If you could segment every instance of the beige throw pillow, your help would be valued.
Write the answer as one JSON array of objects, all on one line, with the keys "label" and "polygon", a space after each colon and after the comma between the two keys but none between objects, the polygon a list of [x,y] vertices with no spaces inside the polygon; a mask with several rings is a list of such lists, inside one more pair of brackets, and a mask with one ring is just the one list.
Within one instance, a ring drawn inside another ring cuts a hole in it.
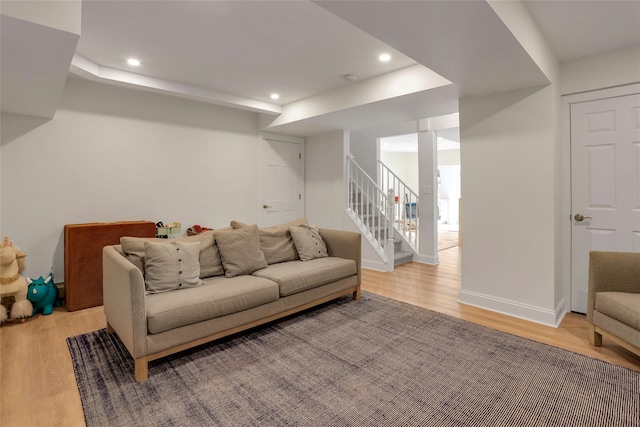
[{"label": "beige throw pillow", "polygon": [[[298,254],[289,230],[289,226],[296,226],[302,224],[307,224],[306,218],[301,218],[284,224],[258,229],[260,241],[260,247],[264,254],[266,260],[269,265],[277,263],[295,260],[299,259]],[[235,229],[240,229],[250,227],[250,225],[237,221],[231,221],[231,226]]]},{"label": "beige throw pillow", "polygon": [[178,241],[187,242],[200,242],[199,263],[200,261],[200,277],[203,278],[225,274],[224,272],[218,249],[215,243],[213,231],[208,231],[198,235],[182,237],[173,239],[143,238],[133,237],[121,237],[120,242],[123,251],[128,260],[138,267],[145,276],[145,249],[144,244],[148,241],[167,244]]},{"label": "beige throw pillow", "polygon": [[200,251],[200,242],[187,242],[173,241],[168,244],[146,241],[144,245],[145,249],[145,265],[146,271],[145,278],[146,290],[150,293],[157,293],[199,286],[204,283],[200,278],[200,264],[198,260]]},{"label": "beige throw pillow", "polygon": [[328,257],[327,246],[320,235],[317,227],[302,224],[294,227],[289,228],[291,235],[300,258],[303,261],[308,261],[317,258]]},{"label": "beige throw pillow", "polygon": [[254,225],[246,228],[224,231],[220,231],[214,232],[216,241],[224,269],[226,277],[233,277],[252,273],[257,270],[267,267],[267,262],[261,249],[257,226]]}]

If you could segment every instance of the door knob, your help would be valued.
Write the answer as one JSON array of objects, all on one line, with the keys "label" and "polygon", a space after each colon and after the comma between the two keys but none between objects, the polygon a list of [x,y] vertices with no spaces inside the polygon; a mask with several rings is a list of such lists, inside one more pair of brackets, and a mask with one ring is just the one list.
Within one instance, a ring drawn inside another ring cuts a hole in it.
[{"label": "door knob", "polygon": [[269,204],[264,204],[262,207],[265,209],[271,208],[273,206],[267,205]]},{"label": "door knob", "polygon": [[584,215],[577,213],[579,214],[575,214],[574,218],[576,222],[581,222],[586,219],[588,220],[592,220],[592,218],[587,216],[588,217],[582,216]]}]

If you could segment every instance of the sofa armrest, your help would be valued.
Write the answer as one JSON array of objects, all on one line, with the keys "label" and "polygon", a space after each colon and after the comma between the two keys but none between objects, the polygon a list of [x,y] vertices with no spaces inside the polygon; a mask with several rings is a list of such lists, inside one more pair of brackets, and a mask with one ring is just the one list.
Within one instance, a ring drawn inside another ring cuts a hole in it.
[{"label": "sofa armrest", "polygon": [[598,292],[617,292],[640,293],[640,253],[592,251],[589,256],[588,300],[587,305],[587,317],[590,322],[592,318],[592,313],[595,307],[595,294]]},{"label": "sofa armrest", "polygon": [[108,324],[117,334],[135,359],[146,355],[146,343],[147,329],[145,299],[145,288],[144,279],[140,270],[117,251],[117,245],[103,247],[103,299],[104,309]]},{"label": "sofa armrest", "polygon": [[319,232],[327,247],[329,256],[338,257],[346,259],[352,259],[356,262],[357,270],[357,283],[359,287],[361,283],[361,233],[340,230],[326,229],[320,228]]}]

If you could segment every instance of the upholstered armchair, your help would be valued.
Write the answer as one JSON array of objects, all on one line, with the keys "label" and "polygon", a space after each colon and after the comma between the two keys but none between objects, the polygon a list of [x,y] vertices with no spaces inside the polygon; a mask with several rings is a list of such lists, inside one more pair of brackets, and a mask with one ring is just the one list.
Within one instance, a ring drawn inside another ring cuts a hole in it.
[{"label": "upholstered armchair", "polygon": [[589,342],[595,346],[602,346],[602,335],[640,356],[640,253],[590,251],[587,313],[587,319],[590,323],[589,328]]}]

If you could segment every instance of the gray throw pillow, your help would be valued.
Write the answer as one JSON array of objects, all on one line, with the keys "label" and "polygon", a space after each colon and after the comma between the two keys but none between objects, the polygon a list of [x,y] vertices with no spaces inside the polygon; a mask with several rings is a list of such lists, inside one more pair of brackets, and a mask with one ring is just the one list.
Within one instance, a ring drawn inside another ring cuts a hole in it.
[{"label": "gray throw pillow", "polygon": [[[260,247],[264,254],[266,260],[269,265],[282,262],[297,260],[299,257],[289,231],[289,227],[304,224],[308,224],[306,218],[301,218],[287,223],[258,229],[260,241]],[[235,229],[240,229],[249,227],[251,225],[233,220],[230,225]]]},{"label": "gray throw pillow", "polygon": [[225,272],[225,277],[233,277],[243,275],[250,274],[257,270],[267,267],[267,263],[264,255],[260,247],[260,243],[258,231],[258,227],[255,225],[245,228],[226,231],[218,231],[214,232],[216,242]]},{"label": "gray throw pillow", "polygon": [[308,261],[317,258],[328,257],[327,246],[320,235],[317,227],[302,224],[297,226],[289,228],[292,237],[301,261]]},{"label": "gray throw pillow", "polygon": [[188,236],[171,239],[128,237],[120,237],[120,243],[127,259],[139,268],[144,276],[145,274],[145,250],[144,243],[148,241],[167,244],[171,242],[179,241],[186,242],[200,242],[200,250],[199,259],[201,271],[199,277],[203,278],[225,274],[215,242],[213,231],[208,231],[194,236]]},{"label": "gray throw pillow", "polygon": [[188,242],[178,241],[167,243],[161,243],[144,241],[145,253],[145,281],[147,292],[156,293],[199,286],[204,283],[200,278],[200,264],[198,259],[200,251],[200,242]]}]

